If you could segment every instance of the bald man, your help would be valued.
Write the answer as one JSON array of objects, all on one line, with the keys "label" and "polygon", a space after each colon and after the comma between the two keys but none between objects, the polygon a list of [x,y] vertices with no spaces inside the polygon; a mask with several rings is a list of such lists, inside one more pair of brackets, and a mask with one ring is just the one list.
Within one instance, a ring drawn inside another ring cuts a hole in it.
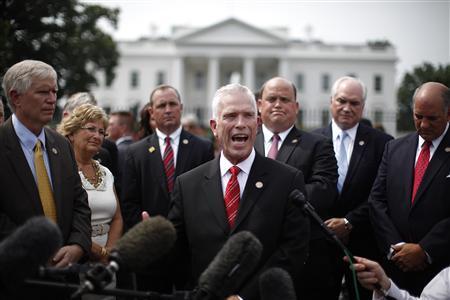
[{"label": "bald man", "polygon": [[416,296],[420,294],[426,284],[441,270],[450,264],[450,153],[450,133],[449,129],[450,111],[450,91],[444,84],[429,82],[420,86],[416,91],[413,98],[413,117],[417,132],[389,142],[386,146],[377,176],[369,199],[371,218],[378,243],[386,258],[382,263],[388,275],[401,288]]},{"label": "bald man", "polygon": [[[299,109],[299,104],[297,100],[297,93],[294,83],[284,78],[276,77],[267,81],[262,87],[259,94],[258,107],[263,125],[256,138],[255,148],[258,153],[289,165],[301,171],[304,175],[305,179],[306,197],[323,219],[329,219],[332,215],[332,209],[337,192],[336,185],[338,176],[336,160],[334,154],[333,146],[330,140],[323,136],[302,131],[295,126]],[[336,265],[338,261],[334,255],[334,246],[326,237],[318,225],[312,222],[311,227],[311,240],[309,246],[309,255],[300,283],[296,287],[298,295],[303,299],[337,299],[338,295],[334,291],[340,288],[340,280],[334,280],[336,273]]]}]

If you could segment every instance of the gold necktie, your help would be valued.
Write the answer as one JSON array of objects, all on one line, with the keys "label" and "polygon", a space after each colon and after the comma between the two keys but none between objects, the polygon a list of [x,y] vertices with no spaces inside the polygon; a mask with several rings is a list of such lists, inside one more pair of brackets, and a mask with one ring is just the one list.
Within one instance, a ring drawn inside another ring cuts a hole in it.
[{"label": "gold necktie", "polygon": [[36,173],[37,180],[37,184],[40,198],[44,213],[44,215],[52,220],[56,223],[56,212],[55,203],[52,190],[49,179],[44,162],[40,139],[38,140],[35,147],[34,152],[34,161]]}]

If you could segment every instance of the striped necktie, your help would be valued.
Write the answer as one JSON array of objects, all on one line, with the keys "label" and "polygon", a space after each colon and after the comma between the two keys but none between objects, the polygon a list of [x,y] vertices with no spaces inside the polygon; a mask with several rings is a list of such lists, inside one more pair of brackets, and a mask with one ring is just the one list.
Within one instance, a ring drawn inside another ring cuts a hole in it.
[{"label": "striped necktie", "polygon": [[341,193],[345,179],[348,168],[347,150],[346,148],[345,141],[348,137],[348,133],[344,131],[343,130],[340,136],[340,147],[338,161],[337,160],[338,166],[338,174],[339,176],[337,186],[339,193]]},{"label": "striped necktie", "polygon": [[174,164],[174,153],[170,143],[171,139],[168,135],[165,139],[166,146],[164,151],[163,160],[166,176],[167,180],[167,184],[169,193],[171,193],[173,189],[174,185],[174,175],[175,171]]},{"label": "striped necktie", "polygon": [[232,166],[229,170],[231,174],[231,176],[226,187],[225,195],[224,199],[226,208],[227,217],[230,228],[232,228],[234,225],[238,210],[240,197],[240,190],[239,183],[236,176],[240,173],[240,168],[236,166]]}]

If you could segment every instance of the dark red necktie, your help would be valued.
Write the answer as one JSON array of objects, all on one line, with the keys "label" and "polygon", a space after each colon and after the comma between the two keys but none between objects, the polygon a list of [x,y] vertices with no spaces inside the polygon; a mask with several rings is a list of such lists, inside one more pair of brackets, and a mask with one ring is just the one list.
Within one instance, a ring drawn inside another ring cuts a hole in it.
[{"label": "dark red necktie", "polygon": [[170,138],[168,135],[165,139],[166,146],[164,151],[163,160],[166,176],[167,180],[167,184],[169,193],[171,193],[173,189],[174,183],[174,175],[175,171],[174,164],[174,153],[170,143]]},{"label": "dark red necktie", "polygon": [[414,174],[414,182],[412,196],[412,203],[414,202],[417,191],[423,178],[425,172],[429,163],[430,157],[430,148],[431,142],[427,141],[423,143],[423,145],[416,164]]},{"label": "dark red necktie", "polygon": [[234,225],[238,210],[240,197],[240,189],[237,177],[240,171],[239,167],[234,166],[229,169],[231,176],[229,180],[226,188],[224,200],[225,202],[227,217],[230,228],[232,228]]}]

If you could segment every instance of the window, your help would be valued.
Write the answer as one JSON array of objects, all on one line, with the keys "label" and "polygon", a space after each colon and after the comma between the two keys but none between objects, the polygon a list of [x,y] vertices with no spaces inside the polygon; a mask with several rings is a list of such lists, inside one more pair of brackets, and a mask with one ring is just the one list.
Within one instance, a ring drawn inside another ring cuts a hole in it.
[{"label": "window", "polygon": [[206,81],[205,74],[203,71],[196,71],[195,74],[195,89],[199,90],[203,90],[205,89],[205,85]]},{"label": "window", "polygon": [[382,91],[382,76],[380,75],[375,75],[374,78],[374,91],[377,93],[381,93]]},{"label": "window", "polygon": [[375,110],[374,115],[374,121],[377,125],[378,124],[383,122],[383,111],[379,110]]},{"label": "window", "polygon": [[156,81],[156,85],[160,85],[165,83],[166,79],[165,81],[165,72],[163,71],[159,71],[157,72]]},{"label": "window", "polygon": [[132,71],[130,77],[130,84],[131,88],[137,88],[139,85],[139,72],[137,71]]},{"label": "window", "polygon": [[298,73],[297,75],[296,73],[296,86],[299,91],[304,91],[304,75],[302,73]]},{"label": "window", "polygon": [[322,113],[321,118],[322,124],[321,126],[323,127],[328,125],[329,121],[329,111],[328,109],[324,109],[323,111],[322,109]]},{"label": "window", "polygon": [[325,92],[329,92],[330,86],[330,75],[328,74],[322,74],[322,81],[321,79],[322,87],[322,91]]}]

